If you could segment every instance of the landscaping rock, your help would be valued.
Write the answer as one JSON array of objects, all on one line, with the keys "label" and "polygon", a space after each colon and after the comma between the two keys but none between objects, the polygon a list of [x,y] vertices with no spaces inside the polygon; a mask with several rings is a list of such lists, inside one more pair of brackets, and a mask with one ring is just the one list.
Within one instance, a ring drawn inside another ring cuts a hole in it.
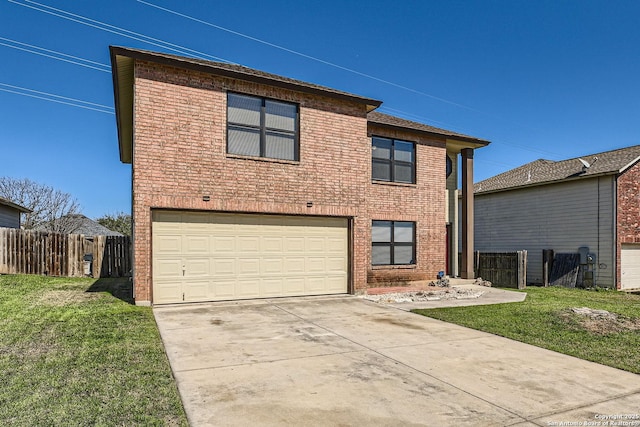
[{"label": "landscaping rock", "polygon": [[416,302],[433,301],[453,299],[473,299],[478,298],[485,293],[482,291],[467,289],[457,288],[438,289],[431,290],[391,293],[372,295],[363,295],[362,298],[378,303],[397,303]]},{"label": "landscaping rock", "polygon": [[492,282],[485,280],[480,277],[479,277],[475,280],[474,284],[477,285],[489,287],[492,287]]}]

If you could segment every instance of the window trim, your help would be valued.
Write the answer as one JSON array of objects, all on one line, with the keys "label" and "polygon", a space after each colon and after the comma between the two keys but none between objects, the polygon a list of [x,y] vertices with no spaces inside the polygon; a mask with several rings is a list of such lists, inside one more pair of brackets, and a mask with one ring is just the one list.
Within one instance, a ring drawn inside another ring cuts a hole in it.
[{"label": "window trim", "polygon": [[[234,156],[256,158],[280,160],[290,162],[300,162],[300,104],[292,102],[266,97],[231,91],[227,91],[226,120],[226,154]],[[234,95],[257,99],[261,101],[260,114],[260,122],[259,127],[257,126],[231,122],[229,118],[229,95]],[[230,128],[245,130],[259,131],[260,137],[260,154],[256,156],[234,153],[229,151],[229,132]],[[296,112],[294,122],[294,131],[292,132],[282,129],[266,127],[266,105],[267,101],[275,102],[295,106]],[[266,149],[267,133],[293,136],[294,142],[294,158],[290,159],[266,156]]]},{"label": "window trim", "polygon": [[[372,151],[371,155],[372,175],[372,181],[407,184],[416,184],[416,143],[412,141],[384,137],[373,135],[371,137],[371,145]],[[374,139],[379,139],[389,141],[391,141],[391,158],[387,159],[377,158],[373,156]],[[395,148],[396,142],[406,143],[411,144],[413,149],[412,153],[413,161],[409,162],[395,159]],[[395,165],[411,166],[411,182],[396,180],[395,175]],[[379,164],[384,164],[389,165],[390,171],[390,179],[385,179],[373,177],[373,166],[376,162]]]},{"label": "window trim", "polygon": [[[373,247],[377,246],[380,247],[389,247],[390,253],[390,263],[386,264],[375,264],[373,261],[373,253],[371,259],[371,266],[413,266],[417,264],[416,259],[417,244],[416,239],[416,221],[404,221],[382,220],[372,220],[371,225],[371,230],[373,230],[374,224],[380,222],[390,223],[390,242],[373,242],[373,235],[371,238],[371,247],[373,252]],[[413,225],[412,242],[395,242],[395,223],[409,223]],[[394,248],[397,246],[412,247],[412,260],[408,263],[395,263],[394,256]]]}]

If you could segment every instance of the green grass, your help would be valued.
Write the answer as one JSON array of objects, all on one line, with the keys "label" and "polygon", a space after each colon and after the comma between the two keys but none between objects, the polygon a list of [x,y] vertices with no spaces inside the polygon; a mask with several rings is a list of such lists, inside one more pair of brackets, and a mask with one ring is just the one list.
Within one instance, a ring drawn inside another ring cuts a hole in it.
[{"label": "green grass", "polygon": [[[519,303],[421,310],[413,310],[419,314],[502,336],[576,357],[640,374],[640,296],[614,291],[572,289],[552,287],[548,288],[530,287],[523,291],[527,293],[526,301]],[[609,311],[618,315],[617,320],[590,319],[571,312],[572,307],[584,307]]]},{"label": "green grass", "polygon": [[151,309],[130,304],[127,280],[110,279],[77,279],[19,275],[0,276],[0,425],[34,426],[39,425],[143,425],[174,426],[187,425],[186,418]]}]

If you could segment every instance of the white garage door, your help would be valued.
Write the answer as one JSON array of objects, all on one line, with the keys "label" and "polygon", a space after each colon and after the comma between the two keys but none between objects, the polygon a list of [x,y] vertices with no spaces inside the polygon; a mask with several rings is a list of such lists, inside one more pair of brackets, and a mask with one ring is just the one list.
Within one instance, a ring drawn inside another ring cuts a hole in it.
[{"label": "white garage door", "polygon": [[640,245],[627,245],[623,244],[621,252],[621,289],[640,289]]},{"label": "white garage door", "polygon": [[153,300],[155,304],[291,296],[347,293],[348,244],[347,219],[337,218],[236,214],[172,212],[158,211],[153,213],[152,237],[153,263]]}]

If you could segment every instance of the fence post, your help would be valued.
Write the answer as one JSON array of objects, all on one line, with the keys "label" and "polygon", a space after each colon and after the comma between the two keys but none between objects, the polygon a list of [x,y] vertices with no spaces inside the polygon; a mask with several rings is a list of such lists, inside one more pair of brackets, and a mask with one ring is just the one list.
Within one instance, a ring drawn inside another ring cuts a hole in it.
[{"label": "fence post", "polygon": [[526,288],[526,282],[527,260],[527,253],[526,249],[521,251],[517,251],[518,263],[518,269],[517,288],[522,289]]},{"label": "fence post", "polygon": [[550,274],[552,267],[553,260],[554,256],[554,251],[551,249],[543,250],[542,256],[543,256],[542,274],[543,278],[543,286],[549,286]]}]

